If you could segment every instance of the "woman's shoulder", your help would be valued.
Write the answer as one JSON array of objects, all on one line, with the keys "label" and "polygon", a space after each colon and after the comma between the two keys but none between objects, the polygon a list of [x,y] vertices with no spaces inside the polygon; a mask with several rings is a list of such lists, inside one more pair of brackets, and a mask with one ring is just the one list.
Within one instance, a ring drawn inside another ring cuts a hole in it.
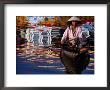
[{"label": "woman's shoulder", "polygon": [[80,26],[78,26],[77,29],[77,31],[82,31],[82,27]]},{"label": "woman's shoulder", "polygon": [[67,27],[66,30],[70,30],[70,27]]},{"label": "woman's shoulder", "polygon": [[68,26],[65,31],[69,31],[70,29]]}]

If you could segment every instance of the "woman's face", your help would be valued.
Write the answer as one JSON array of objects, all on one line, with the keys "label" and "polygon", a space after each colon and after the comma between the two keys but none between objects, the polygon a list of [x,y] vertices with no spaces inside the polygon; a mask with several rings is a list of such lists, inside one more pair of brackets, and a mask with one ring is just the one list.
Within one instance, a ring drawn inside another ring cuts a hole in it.
[{"label": "woman's face", "polygon": [[72,26],[76,26],[77,24],[77,22],[76,21],[72,21]]}]

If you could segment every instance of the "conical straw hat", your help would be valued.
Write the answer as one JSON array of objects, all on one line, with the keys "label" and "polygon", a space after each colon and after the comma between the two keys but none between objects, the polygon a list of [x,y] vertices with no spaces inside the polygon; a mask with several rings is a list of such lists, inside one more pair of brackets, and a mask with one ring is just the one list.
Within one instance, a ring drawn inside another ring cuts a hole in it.
[{"label": "conical straw hat", "polygon": [[78,17],[74,16],[72,17],[67,21],[81,21]]}]

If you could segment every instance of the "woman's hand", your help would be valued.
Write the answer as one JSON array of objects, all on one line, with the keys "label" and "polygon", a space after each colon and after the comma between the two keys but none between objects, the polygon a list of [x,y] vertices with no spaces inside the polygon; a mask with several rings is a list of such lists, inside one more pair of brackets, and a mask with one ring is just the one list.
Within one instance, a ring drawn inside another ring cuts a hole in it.
[{"label": "woman's hand", "polygon": [[81,47],[80,52],[86,51],[88,49],[86,48],[82,48]]},{"label": "woman's hand", "polygon": [[61,40],[61,44],[64,44],[63,40],[62,42]]}]

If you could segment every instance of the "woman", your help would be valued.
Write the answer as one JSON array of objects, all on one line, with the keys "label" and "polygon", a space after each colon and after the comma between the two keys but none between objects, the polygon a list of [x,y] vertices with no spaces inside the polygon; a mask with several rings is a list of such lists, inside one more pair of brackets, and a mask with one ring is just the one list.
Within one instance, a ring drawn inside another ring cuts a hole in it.
[{"label": "woman", "polygon": [[[80,42],[82,41],[82,36],[81,27],[79,25],[81,21],[79,18],[74,16],[75,17],[71,17],[68,21],[67,24],[68,22],[68,26],[64,33],[62,38],[61,40],[61,44],[63,47],[62,51],[61,52],[61,60],[65,67],[66,71],[66,73],[73,74],[77,74],[81,73],[82,69],[81,66],[83,62],[82,63],[83,59],[80,63],[81,58],[84,58],[88,60],[89,59],[84,57],[88,57],[88,55],[87,50],[84,48],[80,50],[81,49],[78,49],[82,47]],[[80,55],[80,51],[81,53],[82,51],[87,51],[85,52],[81,54]]]}]

